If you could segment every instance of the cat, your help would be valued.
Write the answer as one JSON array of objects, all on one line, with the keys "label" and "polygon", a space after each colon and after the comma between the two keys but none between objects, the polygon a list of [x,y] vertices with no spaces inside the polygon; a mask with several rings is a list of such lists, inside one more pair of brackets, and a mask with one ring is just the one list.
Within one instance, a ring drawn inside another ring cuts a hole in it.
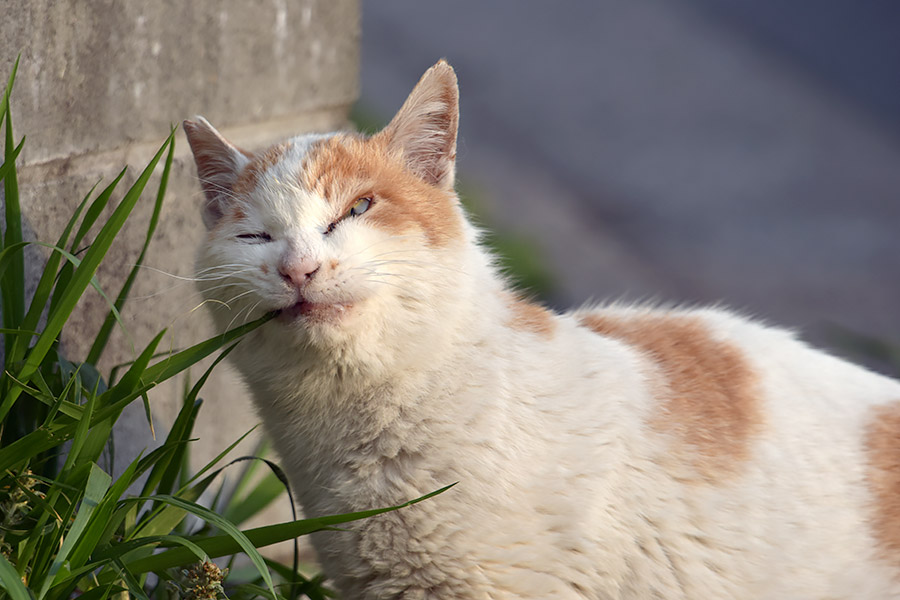
[{"label": "cat", "polygon": [[254,155],[231,145],[202,117],[184,123],[204,193],[203,217],[208,233],[199,250],[198,279],[219,329],[278,310],[278,316],[244,338],[232,355],[308,517],[396,505],[458,481],[456,486],[417,505],[312,536],[325,573],[346,599],[586,599],[781,599],[900,598],[900,383],[807,347],[789,332],[756,323],[720,308],[674,309],[620,305],[584,308],[560,315],[521,297],[506,282],[454,194],[459,89],[453,69],[442,60],[426,72],[389,125],[373,136],[342,132],[299,136]]}]

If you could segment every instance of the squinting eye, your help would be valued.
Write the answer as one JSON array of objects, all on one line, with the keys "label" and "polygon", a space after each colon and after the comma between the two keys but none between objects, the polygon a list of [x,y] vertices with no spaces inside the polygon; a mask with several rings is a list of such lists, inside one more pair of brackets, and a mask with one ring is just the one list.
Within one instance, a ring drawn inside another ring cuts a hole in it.
[{"label": "squinting eye", "polygon": [[356,203],[351,207],[349,211],[336,221],[330,223],[323,233],[326,235],[330,234],[340,222],[349,217],[359,216],[369,210],[374,201],[371,197],[363,197],[358,199]]},{"label": "squinting eye", "polygon": [[249,243],[255,243],[257,244],[271,242],[272,240],[271,236],[265,232],[258,232],[256,233],[240,234],[236,237]]},{"label": "squinting eye", "polygon": [[372,199],[369,197],[364,197],[359,199],[356,203],[350,210],[348,214],[350,216],[357,216],[366,212],[370,207],[372,203]]}]

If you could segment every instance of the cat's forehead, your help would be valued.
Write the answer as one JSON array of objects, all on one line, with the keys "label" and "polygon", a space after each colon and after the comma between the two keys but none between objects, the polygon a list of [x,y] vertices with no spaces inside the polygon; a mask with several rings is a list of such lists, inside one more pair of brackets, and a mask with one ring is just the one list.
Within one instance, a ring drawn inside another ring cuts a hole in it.
[{"label": "cat's forehead", "polygon": [[[360,159],[365,156],[365,137],[339,132],[306,134],[292,137],[254,154],[238,175],[232,190],[239,195],[265,195],[280,187],[298,188],[310,192],[324,192],[315,184],[331,172],[345,179],[361,173]],[[345,160],[333,161],[335,149],[340,150]]]},{"label": "cat's forehead", "polygon": [[333,132],[331,133],[316,133],[299,135],[288,139],[283,143],[286,147],[284,154],[284,161],[295,164],[302,164],[305,159],[310,153],[315,146],[328,140],[332,140],[341,135],[341,134]]},{"label": "cat's forehead", "polygon": [[333,138],[338,134],[309,134],[296,136],[273,145],[255,154],[239,175],[235,184],[235,192],[240,193],[252,192],[263,179],[289,181],[294,181],[298,180],[304,164],[308,156],[316,145]]}]

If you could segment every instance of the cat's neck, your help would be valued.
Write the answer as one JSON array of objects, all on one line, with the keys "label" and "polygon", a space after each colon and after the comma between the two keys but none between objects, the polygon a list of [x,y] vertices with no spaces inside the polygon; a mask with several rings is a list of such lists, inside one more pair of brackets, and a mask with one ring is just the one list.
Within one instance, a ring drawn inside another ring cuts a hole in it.
[{"label": "cat's neck", "polygon": [[[377,364],[364,364],[362,351],[340,356],[308,348],[281,355],[279,365],[267,373],[259,371],[247,377],[258,401],[257,406],[280,455],[287,458],[293,478],[302,478],[314,488],[331,488],[349,480],[361,495],[361,506],[346,504],[344,511],[410,499],[409,493],[394,490],[386,495],[360,493],[360,486],[378,486],[386,463],[427,452],[435,438],[446,435],[441,431],[461,431],[454,415],[490,412],[489,404],[497,400],[493,395],[475,397],[461,392],[479,372],[498,369],[491,348],[504,340],[497,333],[502,326],[503,296],[498,278],[493,280],[494,290],[460,294],[453,302],[457,309],[442,311],[441,327],[389,347],[403,347],[404,351],[385,356],[383,350]],[[310,505],[322,499],[317,491],[309,498],[300,498],[310,511]],[[460,406],[461,402],[477,403],[485,406]],[[488,427],[489,419],[481,419],[482,424]]]}]

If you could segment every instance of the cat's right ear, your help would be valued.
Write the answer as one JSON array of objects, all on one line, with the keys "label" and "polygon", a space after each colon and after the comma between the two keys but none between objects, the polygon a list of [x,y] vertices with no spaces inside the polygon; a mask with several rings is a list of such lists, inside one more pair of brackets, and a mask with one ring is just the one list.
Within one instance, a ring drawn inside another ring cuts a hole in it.
[{"label": "cat's right ear", "polygon": [[207,229],[212,229],[224,213],[224,205],[230,201],[233,185],[242,169],[250,162],[250,157],[229,142],[203,117],[198,116],[193,120],[184,120],[183,127],[194,157],[200,181],[205,196],[203,219]]}]

